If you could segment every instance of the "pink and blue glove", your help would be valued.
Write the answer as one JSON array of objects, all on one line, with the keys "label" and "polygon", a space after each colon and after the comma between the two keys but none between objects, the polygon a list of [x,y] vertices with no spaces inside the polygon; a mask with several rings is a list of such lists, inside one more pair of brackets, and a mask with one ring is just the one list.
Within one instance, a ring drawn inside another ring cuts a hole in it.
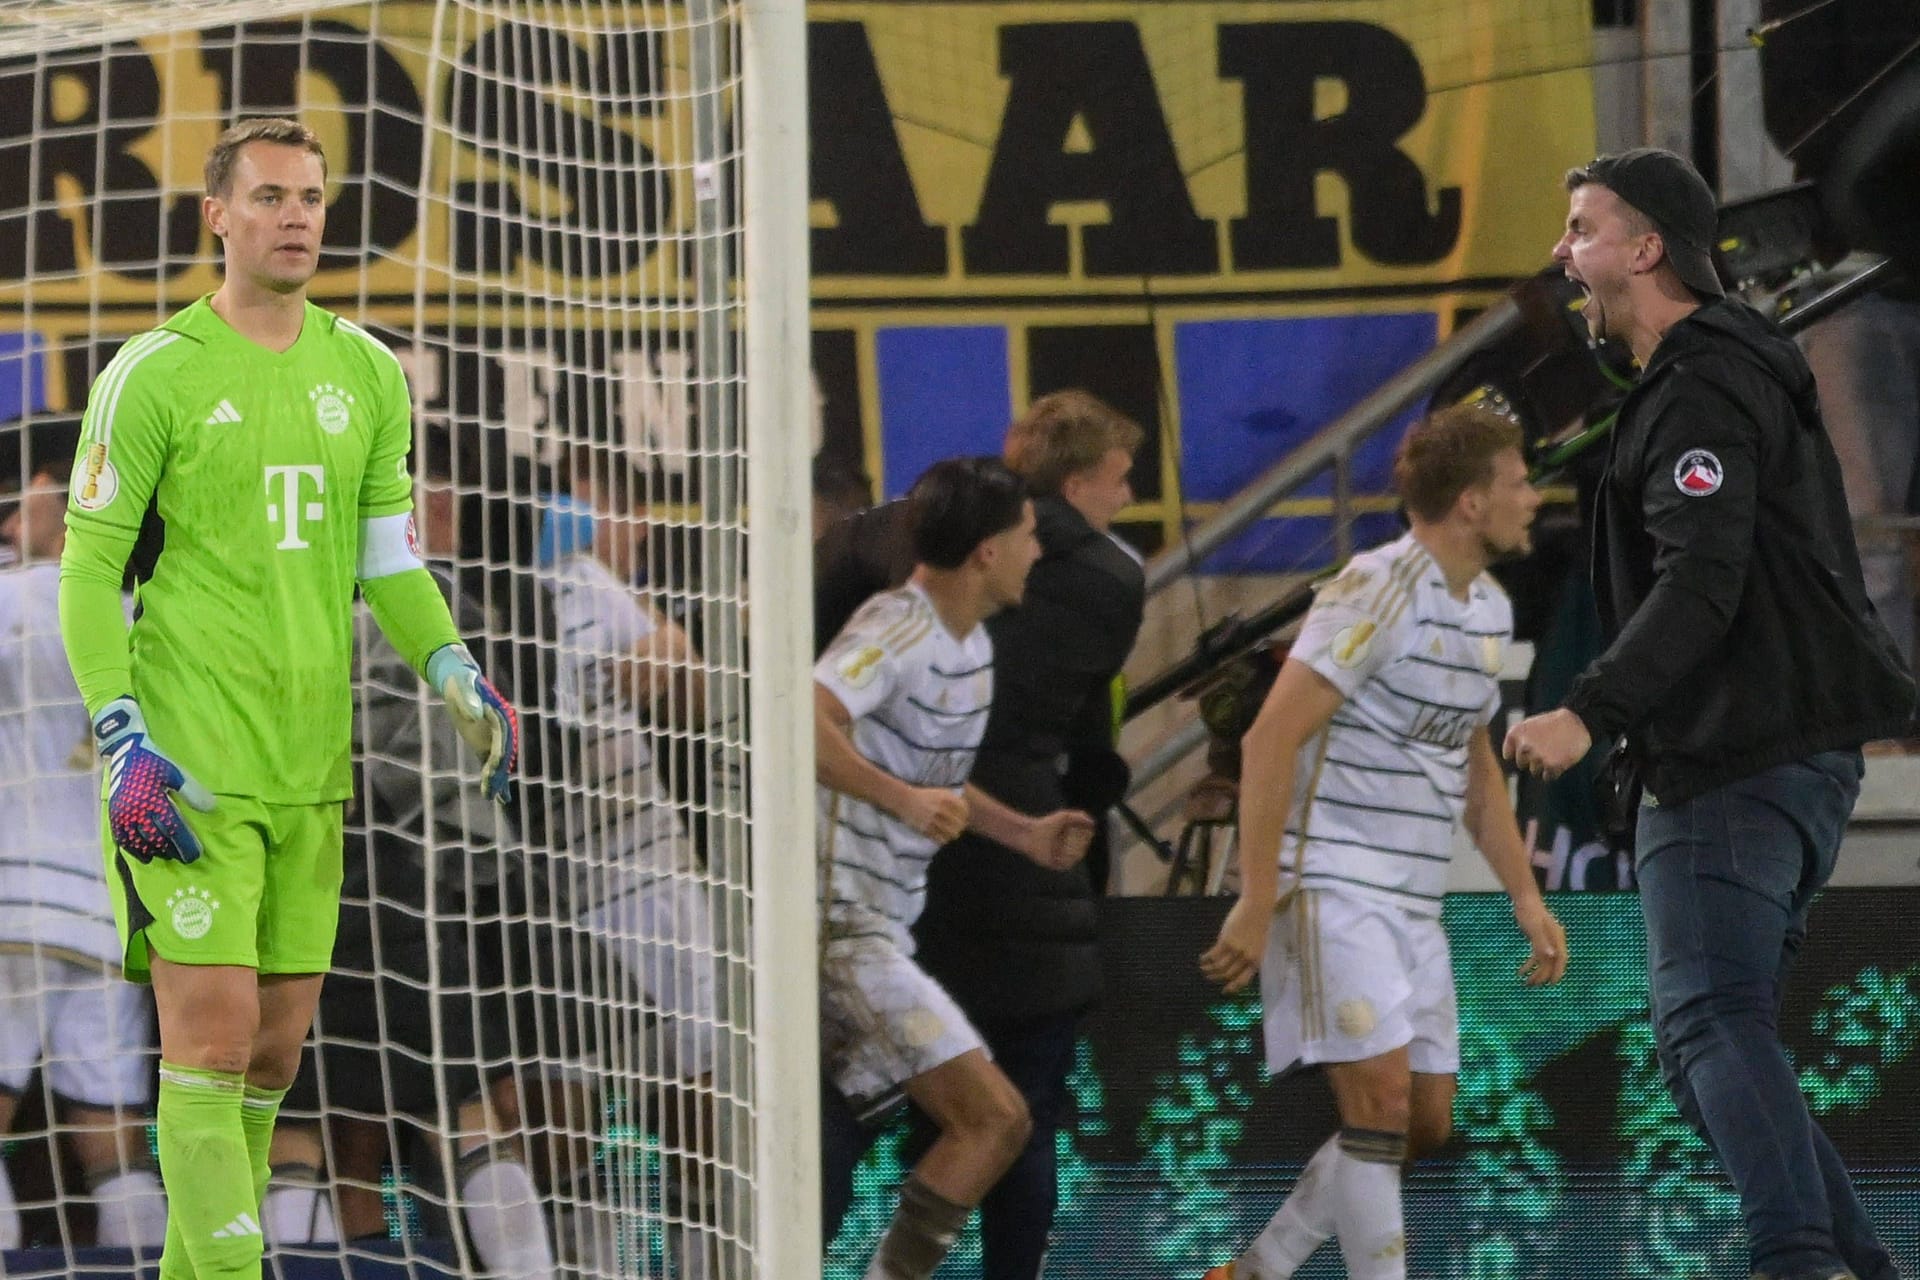
[{"label": "pink and blue glove", "polygon": [[435,650],[426,663],[427,682],[442,696],[458,733],[482,760],[482,790],[487,797],[504,806],[510,793],[512,771],[517,759],[518,735],[517,714],[486,679],[464,645],[450,644]]},{"label": "pink and blue glove", "polygon": [[157,857],[189,864],[202,855],[201,844],[184,820],[170,793],[176,793],[197,811],[206,812],[214,808],[214,796],[164,754],[150,738],[139,707],[131,697],[123,696],[110,701],[92,721],[96,747],[107,763],[106,795],[109,826],[115,845],[145,865]]}]

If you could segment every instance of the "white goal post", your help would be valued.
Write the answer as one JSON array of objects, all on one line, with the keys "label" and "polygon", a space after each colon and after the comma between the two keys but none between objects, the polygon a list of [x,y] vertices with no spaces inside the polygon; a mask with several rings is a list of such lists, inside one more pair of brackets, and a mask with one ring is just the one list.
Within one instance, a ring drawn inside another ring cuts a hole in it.
[{"label": "white goal post", "polygon": [[[348,811],[348,896],[369,937],[336,950],[337,989],[365,1011],[323,1007],[305,1110],[293,1100],[275,1188],[318,1186],[338,1234],[377,1211],[388,1240],[348,1251],[423,1259],[444,1239],[463,1274],[492,1270],[517,1245],[468,1209],[489,1160],[524,1167],[556,1266],[583,1276],[785,1280],[820,1273],[810,585],[806,28],[801,0],[392,0],[347,7],[281,0],[0,0],[0,489],[27,492],[72,435],[89,386],[120,343],[219,286],[219,246],[199,220],[202,156],[224,127],[247,115],[294,114],[316,130],[330,161],[328,232],[311,297],[389,344],[410,376],[423,542],[488,669],[526,716],[526,772],[517,809],[499,824],[469,800],[470,771],[442,738],[433,701],[396,679],[362,626],[358,797]],[[120,1209],[76,1179],[75,1060],[48,995],[34,1088],[53,1115],[0,1137],[17,1189],[24,1275],[63,1274]],[[36,879],[10,876],[0,890],[0,959],[50,987],[56,953],[99,992],[118,985],[103,948],[61,944]],[[50,757],[0,786],[0,866],[46,858],[24,835],[88,763]],[[21,646],[1,647],[0,746],[25,752],[63,696]],[[269,1220],[269,1246],[290,1258],[338,1246],[300,1240]],[[378,1177],[348,1172],[367,1133],[383,1139]],[[142,1105],[135,1088],[109,1108],[137,1133]],[[45,572],[45,552],[31,549],[0,575]]]}]

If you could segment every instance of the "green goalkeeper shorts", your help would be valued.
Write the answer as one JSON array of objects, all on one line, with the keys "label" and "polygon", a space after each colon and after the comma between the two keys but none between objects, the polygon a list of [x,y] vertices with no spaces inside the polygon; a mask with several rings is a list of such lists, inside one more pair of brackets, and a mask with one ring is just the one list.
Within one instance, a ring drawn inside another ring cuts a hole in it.
[{"label": "green goalkeeper shorts", "polygon": [[143,865],[113,844],[103,808],[102,827],[109,886],[122,945],[125,976],[138,982],[150,981],[150,953],[179,964],[244,966],[265,974],[325,973],[330,967],[338,921],[342,871],[343,804],[279,805],[222,794],[211,812],[201,813],[180,804],[180,814],[201,842],[203,854],[191,864],[157,858]]}]

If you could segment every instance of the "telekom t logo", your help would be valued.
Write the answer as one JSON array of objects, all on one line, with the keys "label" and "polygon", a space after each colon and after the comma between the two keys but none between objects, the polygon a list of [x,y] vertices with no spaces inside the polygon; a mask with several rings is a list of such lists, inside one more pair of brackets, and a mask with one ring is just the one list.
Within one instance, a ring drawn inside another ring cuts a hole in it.
[{"label": "telekom t logo", "polygon": [[[321,465],[297,465],[293,466],[268,466],[265,472],[265,485],[268,498],[267,517],[270,523],[279,522],[284,534],[275,549],[305,549],[312,545],[300,536],[300,521],[317,522],[324,518],[324,507],[320,501],[301,502],[302,478],[311,479],[313,492],[317,497],[325,492],[324,469]],[[277,480],[279,489],[279,501],[274,501]]]}]

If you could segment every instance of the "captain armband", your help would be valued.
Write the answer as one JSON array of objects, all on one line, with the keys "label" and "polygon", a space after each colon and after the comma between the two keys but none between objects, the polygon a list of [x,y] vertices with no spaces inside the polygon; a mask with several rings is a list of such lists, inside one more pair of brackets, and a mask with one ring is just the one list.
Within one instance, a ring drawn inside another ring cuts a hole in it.
[{"label": "captain armband", "polygon": [[362,519],[356,577],[363,582],[422,567],[414,518],[410,513]]}]

